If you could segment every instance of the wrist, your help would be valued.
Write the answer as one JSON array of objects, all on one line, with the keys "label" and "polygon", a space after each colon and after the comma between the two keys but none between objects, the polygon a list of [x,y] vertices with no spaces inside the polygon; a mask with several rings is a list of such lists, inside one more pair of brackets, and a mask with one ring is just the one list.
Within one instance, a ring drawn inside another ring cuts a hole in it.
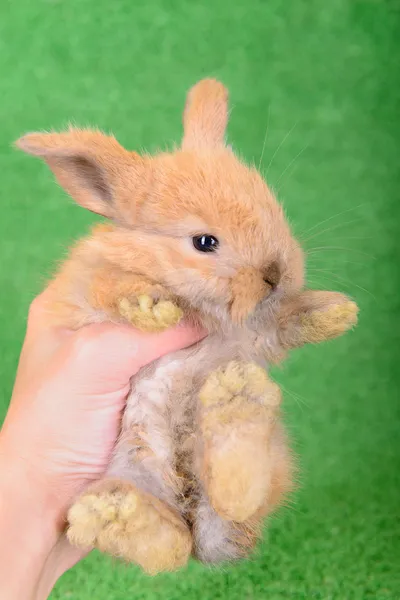
[{"label": "wrist", "polygon": [[[21,598],[43,600],[47,596],[38,596],[36,592],[45,566],[58,542],[62,531],[62,518],[56,502],[47,492],[43,481],[38,478],[29,464],[11,451],[0,434],[0,537],[1,541],[0,558],[3,573],[8,576],[0,578],[0,597],[12,600]],[[51,585],[56,582],[56,577]]]}]

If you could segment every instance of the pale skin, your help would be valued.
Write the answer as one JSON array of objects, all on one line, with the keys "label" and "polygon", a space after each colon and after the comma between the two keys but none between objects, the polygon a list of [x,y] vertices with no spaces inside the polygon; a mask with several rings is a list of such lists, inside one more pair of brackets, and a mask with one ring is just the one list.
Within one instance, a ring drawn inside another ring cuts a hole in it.
[{"label": "pale skin", "polygon": [[3,574],[0,583],[0,597],[9,600],[42,600],[48,597],[58,578],[84,556],[85,552],[71,546],[64,535],[66,512],[76,496],[89,484],[103,476],[119,431],[121,415],[129,389],[129,379],[143,366],[163,355],[191,345],[203,337],[205,332],[183,324],[160,333],[142,333],[129,326],[108,324],[92,325],[75,332],[50,326],[46,317],[47,291],[32,303],[11,403],[0,436],[0,562]]}]

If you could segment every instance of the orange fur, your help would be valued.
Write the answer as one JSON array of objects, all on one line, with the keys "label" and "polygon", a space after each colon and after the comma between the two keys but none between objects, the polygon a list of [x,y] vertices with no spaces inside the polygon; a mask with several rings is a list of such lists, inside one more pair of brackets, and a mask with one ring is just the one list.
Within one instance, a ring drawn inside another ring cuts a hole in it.
[{"label": "orange fur", "polygon": [[224,369],[212,373],[200,392],[200,399],[204,406],[202,413],[201,424],[205,445],[204,458],[204,477],[211,500],[218,513],[228,519],[237,522],[244,522],[257,512],[271,493],[271,464],[270,439],[276,423],[280,401],[280,392],[278,386],[269,381],[263,369],[252,364],[244,365],[240,363],[232,362]]},{"label": "orange fur", "polygon": [[185,133],[182,145],[185,148],[191,147],[196,148],[217,145],[223,142],[228,119],[227,102],[228,93],[225,87],[218,81],[211,79],[206,79],[193,87],[188,96],[184,113],[184,125]]},{"label": "orange fur", "polygon": [[71,542],[84,548],[97,544],[99,548],[117,557],[124,557],[139,564],[148,574],[155,574],[161,571],[172,571],[184,565],[190,556],[191,546],[190,532],[182,520],[157,499],[136,489],[131,484],[110,479],[104,479],[90,486],[70,509],[69,516],[70,527],[68,531],[68,537]]},{"label": "orange fur", "polygon": [[[226,88],[215,80],[202,80],[189,92],[184,114],[184,135],[181,149],[148,158],[124,149],[114,138],[95,131],[72,129],[64,133],[28,133],[16,143],[20,148],[45,160],[60,183],[79,204],[114,221],[96,227],[74,247],[50,285],[49,319],[73,329],[98,320],[127,321],[148,332],[163,329],[177,322],[182,314],[202,322],[211,335],[196,348],[165,360],[134,381],[119,441],[110,468],[117,480],[103,480],[80,498],[70,511],[70,539],[78,544],[89,543],[138,563],[148,572],[173,569],[185,563],[190,549],[190,537],[185,523],[172,512],[177,509],[192,527],[196,555],[210,563],[246,555],[261,532],[262,518],[281,502],[292,484],[292,460],[279,424],[279,392],[256,363],[279,361],[288,349],[340,335],[356,323],[357,306],[346,297],[333,292],[304,291],[304,254],[294,238],[281,208],[258,171],[242,163],[224,143],[228,114]],[[194,249],[192,237],[207,233],[220,241],[216,252],[202,253]]]}]

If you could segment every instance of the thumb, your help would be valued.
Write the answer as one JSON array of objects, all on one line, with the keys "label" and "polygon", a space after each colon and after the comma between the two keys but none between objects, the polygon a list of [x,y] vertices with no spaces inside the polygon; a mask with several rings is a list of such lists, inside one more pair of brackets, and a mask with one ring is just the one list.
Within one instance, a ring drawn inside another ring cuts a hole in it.
[{"label": "thumb", "polygon": [[138,372],[140,368],[164,355],[189,346],[204,338],[206,334],[203,330],[187,324],[181,324],[174,328],[160,333],[143,333],[127,325],[116,325],[108,323],[90,325],[74,333],[67,341],[68,347],[67,351],[70,357],[69,366],[71,376],[82,393],[103,394],[119,390],[128,385],[131,377]]}]

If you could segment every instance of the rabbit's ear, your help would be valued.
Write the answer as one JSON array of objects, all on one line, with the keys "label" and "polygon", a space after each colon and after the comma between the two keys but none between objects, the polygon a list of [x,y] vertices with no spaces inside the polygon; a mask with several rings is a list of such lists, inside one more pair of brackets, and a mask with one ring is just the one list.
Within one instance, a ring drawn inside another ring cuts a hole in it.
[{"label": "rabbit's ear", "polygon": [[135,185],[144,173],[144,160],[139,156],[124,149],[112,136],[108,136],[98,131],[73,129],[63,133],[30,133],[19,139],[16,143],[17,147],[44,160],[53,172],[61,185],[74,199],[80,205],[94,212],[107,217],[119,217],[124,210],[124,205],[127,201],[127,191],[134,192]]},{"label": "rabbit's ear", "polygon": [[182,145],[183,149],[193,149],[210,147],[214,147],[224,143],[225,132],[228,120],[228,91],[219,81],[212,79],[204,79],[196,84],[188,93],[186,104],[183,117],[184,129],[184,135]]}]

